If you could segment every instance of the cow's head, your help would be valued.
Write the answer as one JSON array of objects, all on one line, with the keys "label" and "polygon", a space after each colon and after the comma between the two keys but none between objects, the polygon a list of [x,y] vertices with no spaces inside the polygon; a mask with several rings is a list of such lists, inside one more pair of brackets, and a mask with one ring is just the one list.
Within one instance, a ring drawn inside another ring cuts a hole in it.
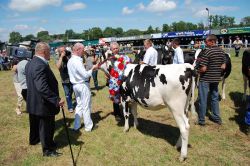
[{"label": "cow's head", "polygon": [[113,56],[110,57],[106,59],[100,63],[99,64],[99,69],[101,69],[105,74],[109,76],[110,75],[110,71],[113,66],[114,66],[114,62],[116,58]]},{"label": "cow's head", "polygon": [[172,64],[173,62],[174,52],[173,48],[169,46],[164,46],[166,47],[161,47],[160,52],[159,51],[157,52],[163,55],[161,55],[162,61],[161,63],[164,65],[168,64]]}]

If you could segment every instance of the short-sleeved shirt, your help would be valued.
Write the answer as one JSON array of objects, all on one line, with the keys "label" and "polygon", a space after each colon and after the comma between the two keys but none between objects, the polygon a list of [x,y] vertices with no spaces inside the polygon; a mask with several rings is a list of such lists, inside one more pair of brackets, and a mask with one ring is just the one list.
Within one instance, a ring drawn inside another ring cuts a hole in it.
[{"label": "short-sleeved shirt", "polygon": [[200,76],[200,81],[212,83],[221,81],[221,75],[222,71],[221,66],[222,64],[226,63],[226,59],[225,54],[223,50],[217,46],[213,46],[205,50],[203,55],[200,58],[200,66],[205,66],[207,67],[207,71],[205,73],[201,73]]},{"label": "short-sleeved shirt", "polygon": [[233,43],[233,44],[235,48],[236,49],[240,49],[240,48],[243,44],[241,40],[237,40],[239,41],[235,40]]},{"label": "short-sleeved shirt", "polygon": [[20,61],[17,65],[17,75],[18,81],[20,84],[22,89],[27,89],[26,79],[25,68],[25,67],[28,62],[27,60],[24,60]]},{"label": "short-sleeved shirt", "polygon": [[[67,66],[67,61],[68,61],[66,56],[65,56],[62,61],[62,64],[60,65],[62,65],[60,69],[59,70],[61,78],[62,83],[70,83],[70,82]],[[57,56],[56,59],[56,64],[58,62],[59,58],[59,56]]]},{"label": "short-sleeved shirt", "polygon": [[85,63],[85,67],[87,71],[91,69],[92,68],[94,64],[93,63],[94,57],[92,56],[88,56],[86,59]]},{"label": "short-sleeved shirt", "polygon": [[152,65],[157,65],[158,52],[152,47],[149,47],[146,51],[145,55],[144,56],[143,62],[149,65],[154,66]]},{"label": "short-sleeved shirt", "polygon": [[179,47],[178,46],[175,50],[175,52],[173,60],[173,64],[183,64],[184,62],[184,57],[182,49]]}]

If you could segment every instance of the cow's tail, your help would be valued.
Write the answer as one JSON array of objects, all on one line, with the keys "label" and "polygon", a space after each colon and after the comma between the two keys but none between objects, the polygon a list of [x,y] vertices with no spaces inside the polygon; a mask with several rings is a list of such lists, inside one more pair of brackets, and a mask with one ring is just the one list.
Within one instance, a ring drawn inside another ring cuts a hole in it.
[{"label": "cow's tail", "polygon": [[191,111],[191,115],[192,117],[196,117],[197,114],[195,110],[195,106],[194,104],[195,98],[195,94],[196,82],[198,77],[198,73],[195,68],[191,65],[190,64],[191,68],[191,77],[190,81],[192,82],[190,82],[191,86],[190,89],[188,93],[187,100],[185,105],[185,109],[186,111],[188,110],[188,106],[190,106]]}]

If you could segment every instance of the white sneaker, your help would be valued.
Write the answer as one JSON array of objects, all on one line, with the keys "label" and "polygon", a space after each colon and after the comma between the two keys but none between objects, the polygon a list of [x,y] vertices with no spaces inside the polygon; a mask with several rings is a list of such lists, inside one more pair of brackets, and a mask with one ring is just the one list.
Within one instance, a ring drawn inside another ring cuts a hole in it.
[{"label": "white sneaker", "polygon": [[21,115],[23,113],[19,110],[21,109],[16,108],[16,113],[17,115]]},{"label": "white sneaker", "polygon": [[75,111],[73,109],[69,109],[69,112],[72,113]]}]

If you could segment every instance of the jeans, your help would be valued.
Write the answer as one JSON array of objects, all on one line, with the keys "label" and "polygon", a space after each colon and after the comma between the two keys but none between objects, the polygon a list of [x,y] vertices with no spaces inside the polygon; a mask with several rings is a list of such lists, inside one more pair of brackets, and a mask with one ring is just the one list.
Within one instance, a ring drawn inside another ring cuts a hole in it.
[{"label": "jeans", "polygon": [[71,109],[73,109],[72,98],[73,89],[73,85],[70,83],[62,83],[62,84],[64,91],[67,103],[68,110]]},{"label": "jeans", "polygon": [[98,90],[98,82],[97,77],[98,71],[96,70],[92,72],[92,75],[94,82],[95,89]]},{"label": "jeans", "polygon": [[211,100],[211,119],[212,119],[217,122],[221,122],[219,107],[219,101],[218,82],[217,83],[213,83],[201,82],[200,80],[199,84],[198,93],[199,100],[199,104],[198,119],[199,117],[198,123],[201,124],[205,124],[205,118],[207,107],[207,101],[208,93],[210,90]]}]

